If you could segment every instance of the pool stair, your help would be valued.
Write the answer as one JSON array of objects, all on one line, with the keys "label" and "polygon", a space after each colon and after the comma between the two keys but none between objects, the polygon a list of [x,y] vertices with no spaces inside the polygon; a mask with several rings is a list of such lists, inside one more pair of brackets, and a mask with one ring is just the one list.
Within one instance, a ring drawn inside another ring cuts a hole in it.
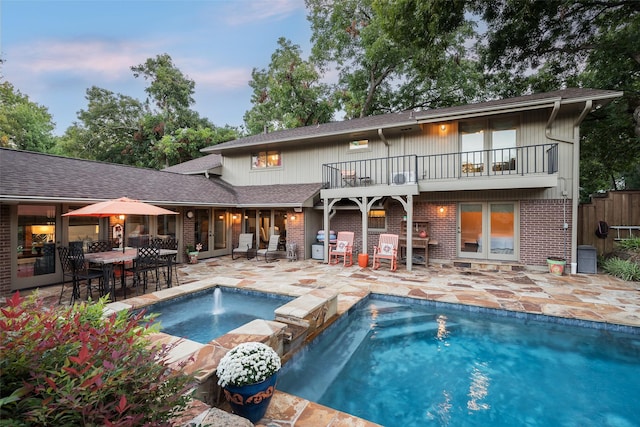
[{"label": "pool stair", "polygon": [[436,313],[414,313],[409,306],[397,305],[399,306],[386,307],[378,311],[378,315],[372,328],[367,336],[373,340],[387,340],[420,339],[426,338],[441,339],[451,331],[459,328],[459,325],[450,322]]}]

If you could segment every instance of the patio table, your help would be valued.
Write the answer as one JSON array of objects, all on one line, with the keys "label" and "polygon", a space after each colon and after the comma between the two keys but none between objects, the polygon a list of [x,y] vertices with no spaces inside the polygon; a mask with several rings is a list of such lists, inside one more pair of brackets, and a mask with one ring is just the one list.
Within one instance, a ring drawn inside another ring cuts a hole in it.
[{"label": "patio table", "polygon": [[[91,263],[102,265],[105,287],[105,292],[110,294],[115,302],[115,287],[116,289],[115,277],[113,273],[115,264],[121,264],[122,268],[121,285],[126,297],[126,293],[125,274],[124,270],[126,262],[134,261],[137,257],[138,251],[134,248],[129,248],[124,250],[117,248],[111,251],[91,253],[84,254],[85,260]],[[173,265],[173,255],[177,255],[177,250],[167,249],[159,249],[159,256],[166,257],[168,270],[167,281],[167,285],[171,288],[171,281]]]}]

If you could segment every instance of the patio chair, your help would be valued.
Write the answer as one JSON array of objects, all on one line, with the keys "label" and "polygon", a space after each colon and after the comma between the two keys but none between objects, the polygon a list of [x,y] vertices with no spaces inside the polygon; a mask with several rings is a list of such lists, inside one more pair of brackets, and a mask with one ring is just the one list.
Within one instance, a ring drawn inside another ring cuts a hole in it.
[{"label": "patio chair", "polygon": [[380,259],[390,260],[390,271],[396,271],[397,267],[397,253],[399,236],[395,234],[381,234],[379,237],[379,241],[378,245],[374,247],[373,266],[374,270],[379,268],[381,264]]},{"label": "patio chair", "polygon": [[98,279],[99,294],[102,295],[103,283],[104,276],[102,270],[90,269],[85,261],[83,251],[76,247],[58,247],[59,256],[63,272],[63,284],[59,300],[60,305],[64,289],[64,285],[67,281],[66,278],[70,278],[72,283],[72,292],[70,304],[74,304],[75,300],[80,298],[80,283],[85,280],[87,284],[87,298],[92,295],[92,290],[91,283],[93,279]]},{"label": "patio chair", "polygon": [[232,250],[232,259],[235,260],[236,258],[236,254],[244,254],[248,259],[250,255],[250,251],[253,247],[254,235],[251,233],[244,233],[239,235],[239,240],[238,247]]},{"label": "patio chair", "polygon": [[343,184],[343,187],[355,187],[356,185],[357,179],[355,170],[342,170],[341,172]]},{"label": "patio chair", "polygon": [[340,256],[342,258],[344,267],[351,266],[353,263],[352,253],[354,237],[354,232],[340,231],[342,232],[338,232],[337,238],[335,244],[330,244],[329,251],[329,264],[338,264]]},{"label": "patio chair", "polygon": [[280,236],[276,234],[270,235],[268,246],[266,249],[258,249],[256,253],[256,257],[258,260],[260,256],[264,257],[265,262],[269,262],[270,256],[273,260],[282,256],[286,256],[286,251],[280,250],[279,247]]},{"label": "patio chair", "polygon": [[[137,248],[137,256],[133,262],[133,285],[138,293],[138,289],[141,283],[142,285],[142,294],[146,293],[149,279],[148,275],[152,272],[152,278],[155,274],[156,290],[158,290],[159,270],[159,248],[152,246],[142,246]],[[125,298],[126,300],[126,287],[125,289]]]},{"label": "patio chair", "polygon": [[[160,255],[158,261],[159,269],[165,269],[163,273],[167,287],[172,287],[172,275],[175,270],[175,277],[176,283],[179,287],[179,281],[177,268],[175,267],[177,254],[171,254],[169,255]],[[162,249],[178,250],[178,240],[172,237],[166,238],[155,238],[152,242],[152,246]]]}]

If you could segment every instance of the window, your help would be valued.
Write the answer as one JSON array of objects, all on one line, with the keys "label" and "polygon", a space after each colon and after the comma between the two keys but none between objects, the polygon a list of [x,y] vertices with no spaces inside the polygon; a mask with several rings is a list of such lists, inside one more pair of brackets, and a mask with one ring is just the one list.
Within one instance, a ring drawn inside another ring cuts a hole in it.
[{"label": "window", "polygon": [[514,116],[500,119],[460,123],[460,134],[461,170],[463,174],[481,174],[488,170],[492,173],[516,170],[517,146],[517,120]]},{"label": "window", "polygon": [[352,141],[349,144],[349,149],[351,150],[355,150],[364,149],[368,148],[368,142],[367,138],[362,140]]},{"label": "window", "polygon": [[267,168],[278,167],[282,166],[282,157],[280,151],[265,151],[252,154],[252,161],[251,165],[252,169],[260,169]]},{"label": "window", "polygon": [[368,214],[368,228],[371,229],[386,230],[386,211],[383,209],[371,209]]},{"label": "window", "polygon": [[55,272],[56,207],[52,205],[18,205],[17,245],[16,249],[18,262],[17,277],[22,278],[50,274]]}]

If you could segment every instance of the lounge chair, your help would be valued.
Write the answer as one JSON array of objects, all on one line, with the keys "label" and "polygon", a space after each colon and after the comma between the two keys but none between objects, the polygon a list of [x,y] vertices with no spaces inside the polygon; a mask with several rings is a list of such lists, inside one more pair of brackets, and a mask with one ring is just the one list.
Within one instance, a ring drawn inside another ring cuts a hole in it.
[{"label": "lounge chair", "polygon": [[339,260],[342,256],[344,267],[350,266],[353,264],[352,253],[354,237],[354,232],[348,232],[344,231],[342,232],[338,232],[336,243],[330,245],[329,252],[329,264],[338,264]]},{"label": "lounge chair", "polygon": [[374,247],[373,266],[374,270],[380,268],[380,259],[388,259],[390,262],[390,271],[396,271],[397,267],[397,253],[399,236],[395,234],[380,234],[378,246]]},{"label": "lounge chair", "polygon": [[236,260],[236,255],[243,255],[249,258],[250,254],[250,251],[253,247],[254,235],[251,233],[244,233],[239,235],[239,240],[238,247],[233,249],[232,254],[232,259]]},{"label": "lounge chair", "polygon": [[286,251],[278,250],[279,244],[280,236],[276,234],[270,235],[268,246],[266,249],[261,249],[257,250],[256,255],[257,260],[262,256],[266,262],[269,262],[269,257],[273,260],[282,256],[286,256]]}]

